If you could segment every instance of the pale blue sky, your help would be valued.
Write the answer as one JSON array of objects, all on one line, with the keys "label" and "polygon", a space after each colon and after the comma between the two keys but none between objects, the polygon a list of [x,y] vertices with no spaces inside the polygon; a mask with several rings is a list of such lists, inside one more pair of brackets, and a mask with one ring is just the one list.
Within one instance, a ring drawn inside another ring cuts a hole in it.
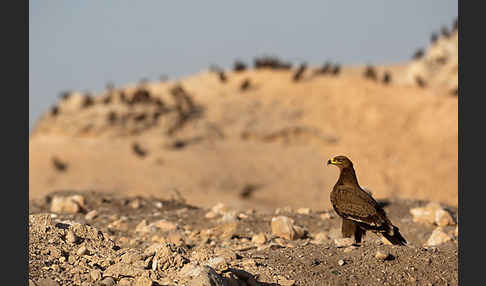
[{"label": "pale blue sky", "polygon": [[145,78],[157,81],[162,74],[175,78],[195,73],[214,64],[227,68],[232,67],[234,59],[240,59],[251,65],[256,55],[273,54],[295,63],[305,61],[314,66],[329,60],[343,64],[365,64],[396,63],[408,60],[416,49],[427,45],[432,32],[438,32],[444,24],[450,29],[454,18],[458,15],[458,1],[446,0],[422,1],[418,0],[396,1],[173,1],[80,1],[30,0],[29,8],[29,130],[41,114],[57,101],[60,92],[67,89],[96,92],[102,91],[109,80],[119,86]]}]

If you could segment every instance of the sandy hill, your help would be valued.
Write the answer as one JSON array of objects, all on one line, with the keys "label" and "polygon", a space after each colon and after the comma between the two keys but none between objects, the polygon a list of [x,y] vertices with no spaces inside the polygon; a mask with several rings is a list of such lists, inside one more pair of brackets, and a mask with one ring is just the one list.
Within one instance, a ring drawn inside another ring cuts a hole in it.
[{"label": "sandy hill", "polygon": [[[376,198],[397,197],[432,200],[457,205],[457,141],[458,137],[457,104],[457,32],[447,37],[442,36],[421,55],[402,65],[376,67],[365,77],[367,67],[359,66],[351,67],[343,66],[338,74],[314,73],[322,67],[312,66],[304,70],[297,81],[293,80],[298,67],[289,69],[251,68],[241,71],[224,71],[224,81],[218,72],[208,71],[174,81],[133,84],[88,96],[75,91],[67,95],[38,121],[31,135],[29,145],[29,185],[31,198],[40,197],[54,190],[96,190],[134,195],[183,196],[192,205],[213,206],[218,200],[237,208],[273,208],[285,206],[325,209],[329,207],[329,194],[338,176],[336,168],[324,166],[331,156],[342,154],[349,156],[354,162],[360,184],[371,191]],[[389,83],[383,82],[385,73],[389,74]]]}]

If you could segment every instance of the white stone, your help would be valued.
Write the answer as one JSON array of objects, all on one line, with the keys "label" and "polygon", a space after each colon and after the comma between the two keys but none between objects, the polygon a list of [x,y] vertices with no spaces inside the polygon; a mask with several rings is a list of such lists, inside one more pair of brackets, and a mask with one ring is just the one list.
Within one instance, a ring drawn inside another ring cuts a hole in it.
[{"label": "white stone", "polygon": [[425,244],[425,246],[436,246],[444,243],[451,240],[452,238],[447,234],[443,231],[442,227],[437,227],[432,233],[431,235]]}]

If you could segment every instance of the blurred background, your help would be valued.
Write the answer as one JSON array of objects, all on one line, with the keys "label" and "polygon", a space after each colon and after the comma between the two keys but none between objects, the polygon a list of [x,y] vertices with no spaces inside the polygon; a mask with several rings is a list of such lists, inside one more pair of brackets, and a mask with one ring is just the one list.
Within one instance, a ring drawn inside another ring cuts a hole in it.
[{"label": "blurred background", "polygon": [[403,62],[409,60],[416,48],[427,47],[430,34],[451,23],[458,14],[457,1],[410,1],[394,3],[379,1],[352,4],[333,1],[319,1],[303,3],[268,1],[248,1],[244,3],[229,3],[225,1],[213,1],[209,3],[185,2],[164,3],[159,1],[147,1],[136,3],[128,1],[78,2],[29,1],[29,87],[30,129],[43,111],[55,102],[60,92],[65,90],[102,91],[108,81],[121,85],[144,78],[156,80],[165,75],[172,79],[196,73],[212,64],[230,68],[236,58],[250,62],[255,56],[272,53],[294,62],[306,61],[316,64],[331,60],[344,64],[387,64]]},{"label": "blurred background", "polygon": [[192,204],[210,206],[221,200],[234,207],[268,208],[288,205],[323,209],[329,207],[329,193],[338,176],[337,171],[323,164],[333,155],[348,155],[355,163],[360,184],[379,198],[399,197],[434,200],[457,206],[457,27],[457,1],[380,1],[347,3],[338,1],[301,2],[253,1],[239,2],[215,1],[207,2],[51,1],[29,1],[29,61],[30,197],[39,197],[53,191],[66,189],[91,190],[163,197],[182,196]]}]

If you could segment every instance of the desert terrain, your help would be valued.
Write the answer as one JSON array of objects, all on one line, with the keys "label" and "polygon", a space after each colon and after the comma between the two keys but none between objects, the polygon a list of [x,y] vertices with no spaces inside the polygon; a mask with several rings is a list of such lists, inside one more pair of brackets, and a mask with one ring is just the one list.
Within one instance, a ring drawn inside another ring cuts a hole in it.
[{"label": "desert terrain", "polygon": [[[38,120],[29,138],[29,282],[33,285],[457,285],[458,124],[457,31],[453,29],[449,35],[442,35],[421,53],[404,63],[378,66],[340,66],[320,64],[288,66],[284,59],[261,56],[252,63],[236,63],[234,68],[225,70],[212,67],[192,76],[165,81],[132,83],[91,94],[74,91],[64,93],[57,103]],[[340,219],[332,209],[329,196],[339,174],[338,169],[326,166],[327,160],[337,155],[346,155],[353,161],[360,185],[382,203],[389,216],[410,243],[404,247],[388,245],[370,232],[360,246],[346,244],[340,236]],[[276,226],[283,219],[287,229]]]}]

